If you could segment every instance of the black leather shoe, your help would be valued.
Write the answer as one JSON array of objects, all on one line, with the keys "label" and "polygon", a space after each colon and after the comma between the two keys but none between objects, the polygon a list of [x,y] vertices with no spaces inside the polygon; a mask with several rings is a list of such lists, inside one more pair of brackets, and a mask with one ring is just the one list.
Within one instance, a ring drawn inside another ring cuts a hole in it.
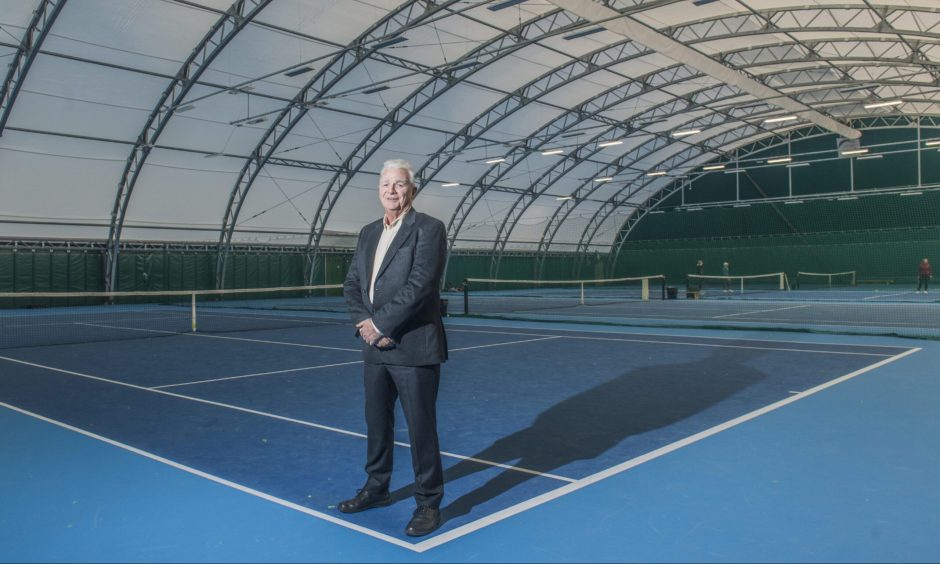
[{"label": "black leather shoe", "polygon": [[391,503],[391,497],[388,491],[378,493],[360,489],[355,497],[351,499],[343,501],[338,505],[338,509],[344,513],[354,513],[377,507],[386,506]]},{"label": "black leather shoe", "polygon": [[415,537],[427,535],[437,529],[441,524],[441,515],[439,509],[425,506],[419,506],[405,529],[405,533],[409,536]]}]

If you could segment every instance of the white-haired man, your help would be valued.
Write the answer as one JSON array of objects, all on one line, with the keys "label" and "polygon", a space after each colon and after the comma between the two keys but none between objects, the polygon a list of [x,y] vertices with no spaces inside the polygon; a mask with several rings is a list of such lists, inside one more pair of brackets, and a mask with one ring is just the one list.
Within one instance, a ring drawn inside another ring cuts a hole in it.
[{"label": "white-haired man", "polygon": [[443,495],[443,473],[436,424],[436,402],[440,378],[440,365],[447,359],[447,347],[441,315],[439,290],[446,256],[446,237],[443,222],[411,208],[417,189],[412,166],[402,159],[384,162],[379,181],[379,198],[385,212],[383,218],[364,227],[360,233],[355,254],[344,284],[344,295],[358,335],[363,341],[364,378],[367,437],[366,483],[356,496],[339,504],[339,511],[353,513],[391,503],[389,491],[394,447],[394,405],[399,398],[408,426],[415,479],[414,497],[418,506],[404,532],[410,536],[422,536],[434,531],[441,523],[440,506]]}]

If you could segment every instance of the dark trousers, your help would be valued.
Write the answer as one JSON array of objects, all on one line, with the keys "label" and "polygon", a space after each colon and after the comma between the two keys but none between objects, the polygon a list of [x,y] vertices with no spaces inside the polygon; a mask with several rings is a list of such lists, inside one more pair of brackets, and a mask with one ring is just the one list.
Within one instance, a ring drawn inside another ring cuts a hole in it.
[{"label": "dark trousers", "polygon": [[928,283],[930,278],[927,276],[919,276],[917,291],[920,291],[923,286],[923,290],[928,290]]},{"label": "dark trousers", "polygon": [[415,480],[414,494],[417,504],[436,508],[440,506],[443,495],[443,474],[436,422],[436,402],[440,379],[440,365],[413,367],[364,363],[365,411],[367,426],[367,458],[365,469],[368,476],[365,490],[379,492],[388,490],[393,467],[394,437],[394,411],[396,399],[400,399],[408,427]]}]

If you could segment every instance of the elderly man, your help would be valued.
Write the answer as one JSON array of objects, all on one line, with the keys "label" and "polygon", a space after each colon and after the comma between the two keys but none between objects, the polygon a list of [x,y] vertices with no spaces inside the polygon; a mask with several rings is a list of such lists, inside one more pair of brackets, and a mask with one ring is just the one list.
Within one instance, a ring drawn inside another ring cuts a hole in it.
[{"label": "elderly man", "polygon": [[408,426],[415,479],[414,496],[418,506],[404,532],[410,536],[426,535],[438,528],[441,522],[439,507],[443,496],[443,474],[436,424],[436,402],[440,378],[440,365],[447,357],[446,339],[442,323],[439,291],[446,252],[445,229],[441,221],[414,210],[411,206],[417,190],[411,165],[402,159],[384,162],[379,181],[379,199],[385,211],[383,218],[367,225],[360,232],[356,250],[343,288],[351,317],[363,342],[365,401],[367,437],[366,483],[356,496],[339,504],[339,511],[352,513],[390,504],[389,486],[393,466],[395,402],[399,397]]}]

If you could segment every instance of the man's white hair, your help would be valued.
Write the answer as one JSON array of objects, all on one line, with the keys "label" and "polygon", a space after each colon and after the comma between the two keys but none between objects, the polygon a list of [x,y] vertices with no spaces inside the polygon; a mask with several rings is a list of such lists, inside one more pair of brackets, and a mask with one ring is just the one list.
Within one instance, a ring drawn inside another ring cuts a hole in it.
[{"label": "man's white hair", "polygon": [[389,169],[401,169],[406,171],[408,176],[409,181],[416,190],[417,184],[414,171],[412,166],[408,161],[401,159],[392,159],[384,162],[383,165],[382,171]]}]

